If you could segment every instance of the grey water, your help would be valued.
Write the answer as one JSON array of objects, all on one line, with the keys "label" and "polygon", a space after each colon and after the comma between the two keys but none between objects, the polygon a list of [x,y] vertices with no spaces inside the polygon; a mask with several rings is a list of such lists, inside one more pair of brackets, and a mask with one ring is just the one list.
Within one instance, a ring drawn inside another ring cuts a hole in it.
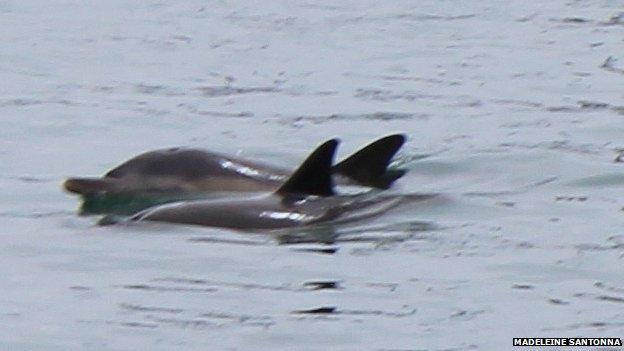
[{"label": "grey water", "polygon": [[[624,164],[620,156],[624,147],[624,50],[624,1],[336,1],[205,2],[201,1],[8,1],[0,1],[0,122],[0,224],[0,349],[15,350],[276,350],[512,350],[512,337],[558,336],[617,337],[624,335]],[[410,170],[387,194],[439,193],[439,197],[354,226],[318,228],[313,233],[291,232],[273,235],[161,224],[97,226],[97,216],[79,216],[79,199],[61,191],[61,183],[68,176],[95,176],[144,151],[174,146],[199,147],[293,168],[318,144],[332,137],[341,137],[340,159],[374,139],[398,131],[410,137],[395,163]]]}]

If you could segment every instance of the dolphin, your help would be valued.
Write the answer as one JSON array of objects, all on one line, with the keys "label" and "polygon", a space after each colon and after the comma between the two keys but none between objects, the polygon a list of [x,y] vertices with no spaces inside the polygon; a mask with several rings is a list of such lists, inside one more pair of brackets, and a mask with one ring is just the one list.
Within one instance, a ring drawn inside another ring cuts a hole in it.
[{"label": "dolphin", "polygon": [[330,222],[339,223],[358,220],[379,214],[398,205],[402,199],[398,196],[386,196],[358,201],[359,197],[351,195],[337,195],[334,190],[332,173],[336,170],[332,166],[334,156],[338,143],[338,139],[332,139],[317,147],[287,180],[281,184],[277,190],[261,195],[222,199],[184,201],[157,206],[140,212],[132,217],[130,221],[152,221],[225,228],[243,230],[261,230],[300,227]]},{"label": "dolphin", "polygon": [[[84,194],[102,192],[123,192],[176,191],[223,191],[244,192],[263,191],[274,189],[285,181],[292,172],[286,169],[206,150],[181,148],[176,147],[143,153],[125,162],[109,171],[102,178],[70,178],[65,181],[64,187],[67,191],[78,194]],[[332,173],[340,177],[339,182],[343,184],[354,184],[386,189],[395,181],[405,174],[405,170],[387,170],[388,165],[394,155],[405,142],[405,135],[395,134],[378,139],[336,165],[332,169]]]},{"label": "dolphin", "polygon": [[[261,192],[275,189],[284,183],[293,172],[287,169],[245,159],[200,149],[170,148],[143,153],[125,162],[98,178],[69,178],[64,183],[65,190],[83,196],[82,213],[134,213],[139,210],[158,204],[187,199],[200,199],[216,192]],[[405,141],[405,136],[401,134],[394,134],[378,139],[331,168],[331,173],[339,184],[348,185],[359,185],[386,190],[399,178],[405,174],[405,170],[388,168],[389,163]]]}]

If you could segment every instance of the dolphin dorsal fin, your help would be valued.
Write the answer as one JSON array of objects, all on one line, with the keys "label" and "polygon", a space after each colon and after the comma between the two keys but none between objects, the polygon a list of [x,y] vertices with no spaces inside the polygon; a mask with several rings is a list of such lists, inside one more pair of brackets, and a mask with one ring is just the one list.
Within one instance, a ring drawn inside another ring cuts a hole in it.
[{"label": "dolphin dorsal fin", "polygon": [[339,142],[338,139],[332,139],[322,144],[315,149],[280,188],[275,192],[279,194],[294,194],[305,195],[328,196],[334,195],[332,175],[332,165],[335,152]]},{"label": "dolphin dorsal fin", "polygon": [[405,174],[405,170],[388,170],[387,168],[393,157],[405,142],[406,137],[402,134],[393,134],[379,139],[368,145],[333,167],[334,172],[352,179],[363,185],[384,189],[389,188],[393,182]]}]

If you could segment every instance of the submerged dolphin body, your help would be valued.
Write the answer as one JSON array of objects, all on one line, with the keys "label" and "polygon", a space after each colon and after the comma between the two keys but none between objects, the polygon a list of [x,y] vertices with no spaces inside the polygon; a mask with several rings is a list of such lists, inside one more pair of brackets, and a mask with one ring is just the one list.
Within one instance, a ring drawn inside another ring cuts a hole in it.
[{"label": "submerged dolphin body", "polygon": [[386,196],[360,201],[356,197],[336,195],[333,188],[332,169],[332,161],[338,142],[335,138],[319,146],[285,182],[275,191],[266,195],[234,199],[204,200],[181,202],[163,205],[143,211],[132,217],[133,221],[154,221],[247,230],[258,229],[275,229],[304,226],[328,222],[338,222],[356,220],[378,214],[399,204],[401,198]]},{"label": "submerged dolphin body", "polygon": [[[173,148],[148,152],[137,156],[112,169],[101,178],[68,178],[63,185],[66,190],[83,196],[82,213],[134,213],[150,206],[174,201],[203,198],[213,192],[250,192],[269,191],[277,188],[287,180],[291,172],[282,168],[199,149]],[[340,184],[354,184],[383,189],[387,189],[399,178],[404,175],[405,170],[391,170],[387,169],[392,158],[405,142],[405,137],[400,134],[393,134],[375,141],[331,168],[331,172]]]}]

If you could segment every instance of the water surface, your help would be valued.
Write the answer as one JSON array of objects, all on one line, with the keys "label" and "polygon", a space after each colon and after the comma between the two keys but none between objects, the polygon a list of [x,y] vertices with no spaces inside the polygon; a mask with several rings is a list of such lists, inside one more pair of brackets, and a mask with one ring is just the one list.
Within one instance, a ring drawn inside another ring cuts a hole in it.
[{"label": "water surface", "polygon": [[[237,349],[242,350],[308,349],[313,350],[510,350],[512,337],[547,336],[623,336],[624,164],[613,162],[624,146],[622,78],[624,74],[622,1],[530,1],[502,3],[493,1],[343,2],[174,2],[117,0],[97,3],[33,1],[1,1],[0,119],[1,123],[0,232],[0,346],[13,350]],[[341,136],[340,158],[382,135],[404,131],[411,138],[397,161],[411,170],[391,192],[402,193],[441,192],[441,198],[349,228],[327,229],[314,235],[340,238],[327,244],[289,237],[163,225],[97,227],[97,218],[77,216],[78,200],[59,189],[65,176],[99,175],[140,152],[172,146],[202,147],[293,167],[324,139]]]}]

